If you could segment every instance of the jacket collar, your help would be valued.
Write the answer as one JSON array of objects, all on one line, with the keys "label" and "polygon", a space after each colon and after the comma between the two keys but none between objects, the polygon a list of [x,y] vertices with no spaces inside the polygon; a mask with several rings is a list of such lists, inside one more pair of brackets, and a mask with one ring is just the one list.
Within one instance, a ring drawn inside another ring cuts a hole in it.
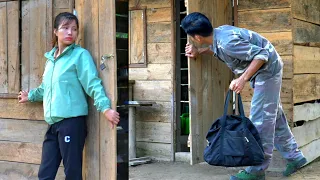
[{"label": "jacket collar", "polygon": [[[56,59],[56,61],[62,57],[67,53],[72,50],[76,47],[79,46],[74,43],[68,46],[64,49],[63,53],[60,54]],[[44,56],[48,59],[54,62],[55,60],[54,58],[54,54],[57,49],[57,47],[54,47],[51,51],[47,52],[46,52]]]}]

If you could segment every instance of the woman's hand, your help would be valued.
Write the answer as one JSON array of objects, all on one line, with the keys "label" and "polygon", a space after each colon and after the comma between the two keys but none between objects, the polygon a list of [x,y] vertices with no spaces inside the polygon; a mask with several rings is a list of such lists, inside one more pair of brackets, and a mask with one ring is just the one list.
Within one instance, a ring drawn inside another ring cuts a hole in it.
[{"label": "woman's hand", "polygon": [[196,58],[199,54],[199,51],[198,50],[194,45],[187,43],[185,49],[185,56],[192,58]]},{"label": "woman's hand", "polygon": [[120,116],[118,112],[114,110],[110,109],[107,110],[103,113],[107,120],[111,123],[112,127],[113,130],[115,124],[116,126],[120,121]]},{"label": "woman's hand", "polygon": [[28,95],[29,91],[20,91],[18,97],[19,103],[23,103],[28,102]]},{"label": "woman's hand", "polygon": [[234,91],[238,94],[240,94],[244,87],[246,82],[247,82],[244,78],[240,76],[239,78],[232,80],[232,82],[230,84],[229,88],[233,91]]}]

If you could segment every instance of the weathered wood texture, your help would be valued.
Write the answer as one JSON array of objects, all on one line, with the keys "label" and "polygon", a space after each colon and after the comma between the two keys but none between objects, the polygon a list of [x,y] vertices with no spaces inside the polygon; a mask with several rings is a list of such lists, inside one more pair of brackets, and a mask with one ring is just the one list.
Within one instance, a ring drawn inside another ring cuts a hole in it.
[{"label": "weathered wood texture", "polygon": [[137,157],[142,157],[149,156],[154,159],[159,160],[169,161],[170,160],[171,152],[171,144],[158,143],[146,142],[137,142],[136,147],[137,145]]},{"label": "weathered wood texture", "polygon": [[142,7],[147,7],[148,9],[155,8],[169,8],[171,7],[171,3],[169,2],[172,0],[161,0],[163,1],[155,0],[129,0],[129,6],[130,8],[139,7],[137,8]]},{"label": "weathered wood texture", "polygon": [[299,46],[295,45],[294,48],[294,70],[294,74],[303,74],[320,73],[320,47],[313,47]]},{"label": "weathered wood texture", "polygon": [[320,25],[320,1],[318,0],[292,0],[292,14],[293,18],[299,19],[305,21]]},{"label": "weathered wood texture", "polygon": [[291,8],[285,8],[281,9],[275,9],[261,10],[247,11],[243,11],[238,13],[239,18],[238,19],[238,26],[246,28],[260,33],[263,32],[274,32],[287,31],[291,31]]},{"label": "weathered wood texture", "polygon": [[257,1],[251,0],[242,0],[238,1],[238,10],[241,11],[249,10],[264,9],[275,9],[286,8],[291,6],[291,4],[290,0],[261,0]]},{"label": "weathered wood texture", "polygon": [[130,40],[129,42],[130,44],[129,55],[130,53],[129,61],[129,65],[138,64],[146,64],[146,23],[146,16],[145,12],[147,12],[143,9],[141,10],[136,10],[130,11],[130,20],[129,18],[130,26],[129,36]]},{"label": "weathered wood texture", "polygon": [[146,106],[136,107],[136,119],[137,121],[156,122],[162,122],[169,123],[171,122],[172,112],[171,102],[161,102],[157,101],[153,106]]},{"label": "weathered wood texture", "polygon": [[72,11],[74,7],[74,2],[77,0],[54,0],[53,3],[53,21],[54,19],[59,13],[64,12],[72,12]]},{"label": "weathered wood texture", "polygon": [[37,0],[33,0],[29,1],[22,1],[22,28],[24,29],[22,32],[22,50],[21,59],[22,67],[21,71],[22,71],[21,77],[22,81],[22,90],[31,89],[39,86],[42,80],[42,76],[46,60],[44,57],[44,53],[52,48],[50,46],[52,34],[52,21],[48,20],[50,16],[51,17],[49,12],[52,12],[52,0],[47,1]]},{"label": "weathered wood texture", "polygon": [[293,46],[292,41],[292,33],[290,32],[271,32],[267,33],[259,33],[266,38],[273,44],[277,51],[281,56],[286,55],[292,55],[292,50]]},{"label": "weathered wood texture", "polygon": [[[209,56],[204,56],[197,58],[197,60],[189,59],[188,63],[189,71],[189,91],[191,131],[191,149],[190,147],[191,155],[191,164],[194,164],[203,161],[203,151],[206,144],[205,138],[208,128],[212,123],[213,120],[221,115],[223,111],[221,106],[224,102],[225,93],[233,76],[226,66],[217,60],[213,60],[213,57]],[[205,0],[200,1],[194,0],[189,0],[187,3],[187,9],[188,13],[195,12],[195,11],[204,13],[212,21],[213,27],[216,27],[223,24],[231,24],[231,1]]]},{"label": "weathered wood texture", "polygon": [[129,68],[130,79],[139,80],[171,80],[172,78],[172,65],[170,64],[150,64],[146,67],[148,68]]},{"label": "weathered wood texture", "polygon": [[165,143],[171,143],[171,124],[169,123],[149,122],[136,121],[136,135],[137,141],[146,142]]},{"label": "weathered wood texture", "polygon": [[[148,43],[147,46],[147,58],[148,64],[171,64],[173,59],[172,54],[172,48],[171,43]],[[130,76],[132,75],[130,73],[129,79],[134,78],[134,76]]]},{"label": "weathered wood texture", "polygon": [[294,44],[304,44],[310,46],[316,46],[320,47],[320,33],[319,35],[320,29],[320,25],[307,22],[295,19],[293,19],[292,22],[292,26],[293,40]]},{"label": "weathered wood texture", "polygon": [[320,118],[320,103],[305,103],[301,105],[295,105],[293,108],[293,118],[294,122],[301,121],[308,121],[315,120],[319,118]]},{"label": "weathered wood texture", "polygon": [[133,90],[133,96],[134,100],[155,101],[164,101],[168,102],[171,100],[172,94],[172,85],[171,81],[136,81]]},{"label": "weathered wood texture", "polygon": [[[12,162],[4,161],[0,161],[0,179],[3,180],[37,180],[39,179],[38,176],[39,165],[35,164],[31,164]],[[59,180],[65,180],[64,169],[63,167],[59,167],[56,178],[54,179]]]},{"label": "weathered wood texture", "polygon": [[320,74],[302,74],[300,75],[294,75],[293,82],[293,102],[296,103],[311,101],[313,100],[320,99]]},{"label": "weathered wood texture", "polygon": [[309,162],[311,162],[318,158],[320,155],[320,140],[318,139],[314,141],[313,141],[310,143],[302,147],[300,147],[300,149],[303,153],[308,161]]},{"label": "weathered wood texture", "polygon": [[[82,32],[80,33],[81,44],[90,51],[98,67],[101,55],[110,54],[116,55],[116,45],[115,8],[115,1],[101,1],[99,0],[91,1],[80,0],[76,2],[76,8],[80,22]],[[84,175],[85,179],[106,179],[111,180],[116,179],[116,133],[115,129],[111,129],[105,118],[94,110],[92,103],[90,105],[91,113],[89,119],[90,119],[89,132],[90,139],[87,139],[85,150],[85,156]],[[116,57],[105,63],[108,68],[103,71],[98,71],[108,96],[112,103],[112,108],[115,109],[117,99],[116,74]]]},{"label": "weathered wood texture", "polygon": [[311,142],[320,139],[320,120],[319,118],[314,120],[306,122],[301,126],[296,127],[292,128],[292,132],[294,135],[297,142],[300,147],[310,143]]},{"label": "weathered wood texture", "polygon": [[12,119],[0,119],[0,140],[5,141],[23,142],[30,143],[37,143],[41,144],[43,142],[45,133],[48,127],[47,123],[43,121],[24,120]]},{"label": "weathered wood texture", "polygon": [[4,118],[21,119],[25,119],[42,120],[44,119],[43,114],[43,108],[41,103],[31,103],[19,104],[17,99],[1,99],[0,102],[0,118]]},{"label": "weathered wood texture", "polygon": [[19,2],[0,2],[0,23],[2,24],[0,28],[0,93],[15,93],[19,92],[20,86],[20,75],[19,42]]}]

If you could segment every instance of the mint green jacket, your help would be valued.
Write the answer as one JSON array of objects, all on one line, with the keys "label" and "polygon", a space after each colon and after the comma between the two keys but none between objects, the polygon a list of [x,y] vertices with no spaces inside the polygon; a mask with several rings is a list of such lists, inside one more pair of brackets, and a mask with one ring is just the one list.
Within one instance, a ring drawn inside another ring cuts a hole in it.
[{"label": "mint green jacket", "polygon": [[88,51],[73,43],[72,45],[68,46],[60,56],[54,59],[54,53],[57,48],[53,48],[50,52],[44,53],[47,60],[41,85],[37,88],[30,91],[28,95],[28,100],[32,102],[39,101],[43,101],[44,115],[45,119],[48,124],[53,124],[67,118],[88,115],[88,104],[86,98],[86,94],[87,94],[94,99],[94,104],[99,112],[103,112],[111,107],[110,102],[106,95],[91,55]]}]

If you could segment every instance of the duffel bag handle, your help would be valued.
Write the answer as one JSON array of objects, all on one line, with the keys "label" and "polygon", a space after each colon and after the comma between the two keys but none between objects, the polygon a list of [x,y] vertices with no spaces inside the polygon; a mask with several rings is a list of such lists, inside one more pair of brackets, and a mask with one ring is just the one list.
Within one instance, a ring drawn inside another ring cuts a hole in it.
[{"label": "duffel bag handle", "polygon": [[[227,93],[226,100],[225,98],[224,113],[224,118],[227,114],[228,108],[230,99],[230,95],[232,91],[232,90],[229,89]],[[242,117],[245,117],[244,109],[243,106],[241,96],[242,95],[238,94],[238,108],[239,112]]]}]

